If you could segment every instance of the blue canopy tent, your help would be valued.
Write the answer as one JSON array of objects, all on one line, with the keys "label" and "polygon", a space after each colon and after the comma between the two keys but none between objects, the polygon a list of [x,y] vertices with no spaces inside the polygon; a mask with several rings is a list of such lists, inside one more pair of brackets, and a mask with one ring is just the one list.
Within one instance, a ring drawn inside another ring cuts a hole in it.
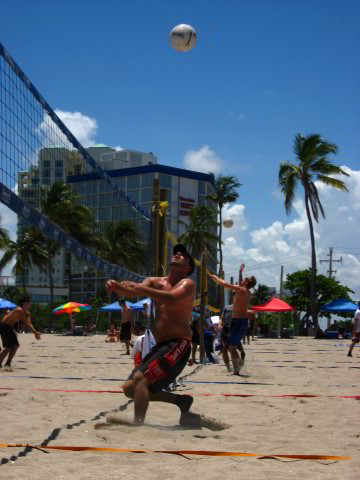
[{"label": "blue canopy tent", "polygon": [[100,311],[110,312],[113,311],[122,311],[122,307],[120,306],[118,302],[114,302],[114,303],[102,306],[100,309]]},{"label": "blue canopy tent", "polygon": [[[325,305],[320,308],[321,311],[325,313],[341,314],[342,313],[354,313],[358,308],[356,304],[352,302],[347,299],[338,299]],[[338,338],[338,332],[334,331],[329,331],[325,330],[325,338]],[[330,322],[328,319],[328,329],[330,324]]]},{"label": "blue canopy tent", "polygon": [[322,306],[320,310],[324,312],[333,313],[351,313],[356,311],[358,307],[355,303],[352,302],[347,299],[338,299],[323,306]]},{"label": "blue canopy tent", "polygon": [[6,299],[2,298],[0,298],[0,309],[5,309],[5,308],[10,309],[14,309],[18,306],[16,305],[10,301]]},{"label": "blue canopy tent", "polygon": [[133,310],[138,311],[140,311],[144,309],[144,305],[145,303],[149,305],[150,305],[151,301],[151,299],[149,298],[145,298],[135,303],[127,302],[127,306]]}]

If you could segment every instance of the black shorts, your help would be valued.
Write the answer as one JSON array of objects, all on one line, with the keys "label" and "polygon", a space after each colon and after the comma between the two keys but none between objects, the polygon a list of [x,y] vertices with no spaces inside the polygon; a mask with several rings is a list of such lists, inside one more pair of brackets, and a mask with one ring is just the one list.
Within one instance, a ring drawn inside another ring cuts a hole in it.
[{"label": "black shorts", "polygon": [[4,323],[0,323],[0,332],[3,345],[3,348],[12,348],[19,345],[16,334],[13,328],[10,326]]},{"label": "black shorts", "polygon": [[198,345],[200,344],[200,336],[198,331],[196,327],[191,327],[192,329],[192,338],[191,343]]},{"label": "black shorts", "polygon": [[127,341],[131,340],[131,322],[127,322],[122,324],[121,323],[120,340],[121,341]]},{"label": "black shorts", "polygon": [[142,372],[148,381],[150,391],[154,393],[158,392],[167,387],[172,383],[185,367],[190,356],[191,350],[191,340],[181,338],[179,339],[174,339],[155,345],[136,368],[132,372],[127,380],[132,380],[137,371]]}]

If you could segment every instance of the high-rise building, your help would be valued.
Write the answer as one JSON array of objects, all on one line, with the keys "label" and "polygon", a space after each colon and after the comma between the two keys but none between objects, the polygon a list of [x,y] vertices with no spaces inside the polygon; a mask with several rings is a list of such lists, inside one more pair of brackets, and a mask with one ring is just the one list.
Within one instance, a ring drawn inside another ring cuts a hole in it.
[{"label": "high-rise building", "polygon": [[[191,207],[198,205],[210,205],[216,210],[217,206],[208,201],[207,196],[214,192],[214,179],[213,175],[158,164],[156,156],[152,153],[147,153],[130,150],[116,150],[101,144],[87,149],[90,154],[127,196],[150,212],[152,205],[154,179],[159,179],[160,188],[166,191],[169,205],[167,219],[167,229],[176,239],[186,230],[182,222],[187,223]],[[39,164],[30,171],[19,173],[19,195],[36,208],[40,208],[40,188],[61,181],[70,184],[80,197],[81,203],[91,209],[94,215],[96,231],[102,234],[109,222],[116,222],[122,219],[130,219],[137,226],[144,244],[150,246],[152,241],[150,223],[129,205],[125,198],[113,190],[110,185],[88,166],[79,160],[77,152],[63,151],[64,149],[54,147],[41,149]],[[101,272],[97,272],[93,267],[73,258],[72,263],[72,301],[87,301],[104,287],[106,279]],[[47,274],[35,267],[25,272],[25,279],[34,301],[49,302],[49,280]],[[55,299],[63,298],[69,290],[65,251],[61,247],[55,257],[54,272]],[[19,217],[18,226],[18,235],[27,227],[27,221]],[[216,273],[216,257],[209,257],[208,268]],[[209,285],[209,298],[214,300],[216,295],[215,288]],[[193,276],[199,286],[199,268]],[[170,242],[168,248],[168,260],[172,255]],[[149,273],[145,268],[141,273],[145,275]]]}]

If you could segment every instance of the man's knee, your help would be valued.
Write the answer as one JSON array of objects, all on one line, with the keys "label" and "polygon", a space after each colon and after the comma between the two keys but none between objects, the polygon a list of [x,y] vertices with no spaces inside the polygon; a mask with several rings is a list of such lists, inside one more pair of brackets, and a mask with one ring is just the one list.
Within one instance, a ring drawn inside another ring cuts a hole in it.
[{"label": "man's knee", "polygon": [[127,380],[123,386],[123,391],[126,397],[129,398],[133,399],[134,397],[134,388],[133,381],[131,380]]}]

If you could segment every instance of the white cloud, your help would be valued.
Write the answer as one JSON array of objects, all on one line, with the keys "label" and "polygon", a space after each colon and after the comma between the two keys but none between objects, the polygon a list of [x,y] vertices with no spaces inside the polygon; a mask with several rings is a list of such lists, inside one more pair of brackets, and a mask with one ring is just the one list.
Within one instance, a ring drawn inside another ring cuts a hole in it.
[{"label": "white cloud", "polygon": [[[223,230],[223,239],[224,267],[226,278],[236,276],[241,262],[246,264],[245,273],[254,275],[258,278],[258,282],[279,288],[280,267],[284,265],[284,279],[286,275],[300,269],[310,268],[311,262],[311,247],[307,217],[303,200],[299,199],[294,202],[293,209],[293,217],[287,224],[275,219],[257,230],[250,231],[237,227],[234,218],[234,227]],[[360,245],[359,241],[360,235],[359,209],[360,205],[360,171],[354,171],[347,167],[341,167],[352,176],[342,178],[346,183],[350,193],[338,191],[330,187],[321,185],[319,189],[320,198],[326,214],[326,219],[320,218],[319,223],[314,222],[318,265],[318,272],[327,276],[328,263],[320,263],[320,260],[329,260],[329,247],[334,247],[333,260],[339,260],[342,256],[342,263],[338,262],[334,263],[332,268],[336,270],[336,279],[356,292],[353,297],[360,300]],[[241,223],[248,226],[245,206],[236,204],[227,210],[239,211],[241,215]]]},{"label": "white cloud", "polygon": [[219,173],[223,170],[223,166],[224,162],[209,146],[205,145],[198,150],[190,150],[185,154],[184,159],[184,165],[187,169],[205,173],[211,172],[215,174]]},{"label": "white cloud", "polygon": [[97,128],[97,123],[96,119],[87,116],[80,112],[68,112],[57,109],[54,111],[76,138],[84,147],[88,147],[96,143],[95,140]]}]

